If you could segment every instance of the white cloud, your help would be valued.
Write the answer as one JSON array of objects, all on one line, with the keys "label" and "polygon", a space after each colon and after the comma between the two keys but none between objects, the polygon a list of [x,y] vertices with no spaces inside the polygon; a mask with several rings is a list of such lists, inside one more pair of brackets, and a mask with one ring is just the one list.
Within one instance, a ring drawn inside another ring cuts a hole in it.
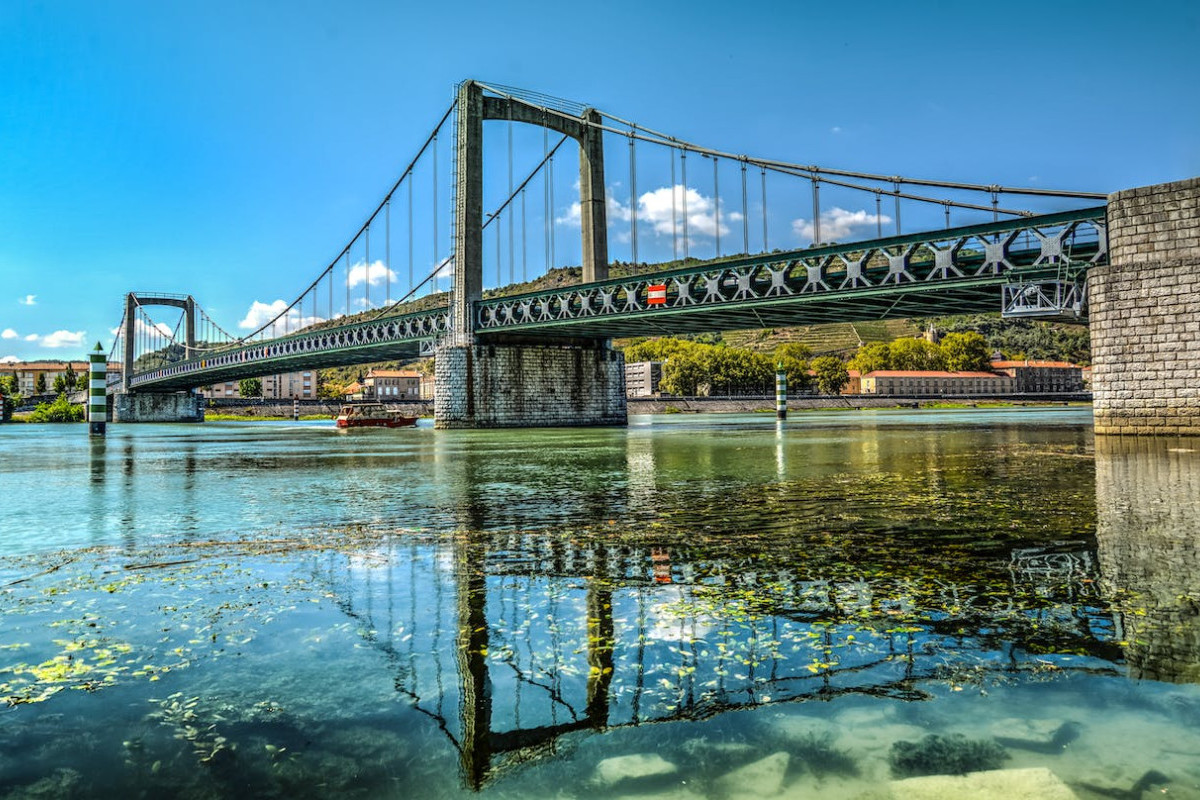
[{"label": "white cloud", "polygon": [[50,334],[40,337],[41,346],[49,348],[76,347],[83,345],[86,332],[82,331],[73,332],[65,330],[59,330]]},{"label": "white cloud", "polygon": [[[837,207],[821,213],[821,238],[823,243],[842,241],[850,237],[855,229],[889,223],[892,219],[886,215],[875,215],[864,210],[850,211]],[[792,221],[793,232],[801,239],[813,241],[815,232],[812,220],[801,218]]]},{"label": "white cloud", "polygon": [[5,339],[13,339],[18,338],[19,334],[14,330],[10,328],[5,328],[0,334],[0,338]]},{"label": "white cloud", "polygon": [[9,356],[0,357],[0,363],[19,363],[20,359],[13,355],[7,355]]},{"label": "white cloud", "polygon": [[842,132],[842,128],[839,126],[833,126],[831,129],[831,133],[836,134],[838,134]]},{"label": "white cloud", "polygon": [[326,320],[320,316],[303,316],[298,309],[292,308],[285,317],[281,316],[287,308],[288,304],[280,298],[268,304],[258,301],[253,302],[245,317],[238,324],[239,328],[247,330],[255,330],[270,322],[278,317],[277,321],[271,328],[272,335],[282,334],[286,331],[294,331]]},{"label": "white cloud", "polygon": [[[690,242],[694,236],[715,237],[718,231],[723,237],[730,233],[729,223],[742,222],[742,213],[727,211],[723,201],[718,215],[715,199],[689,187],[685,191],[681,183],[673,186],[663,186],[638,196],[637,211],[640,238],[643,231],[649,229],[657,236],[684,236],[684,209],[686,200],[687,235]],[[611,186],[607,198],[608,224],[630,222],[632,216],[630,206],[615,199]],[[580,226],[580,203],[574,202],[556,222],[573,227]],[[618,239],[627,240],[627,234],[618,231]]]},{"label": "white cloud", "polygon": [[37,334],[29,334],[24,337],[24,341],[30,342],[34,342],[38,341],[39,337]]},{"label": "white cloud", "polygon": [[371,263],[369,271],[365,261],[358,262],[351,267],[347,280],[347,285],[350,289],[369,281],[371,286],[382,286],[387,279],[395,283],[398,279],[397,274],[389,268],[380,260],[376,260]]},{"label": "white cloud", "polygon": [[32,294],[28,294],[23,298],[18,299],[18,302],[23,305],[31,306],[36,304],[36,295]]}]

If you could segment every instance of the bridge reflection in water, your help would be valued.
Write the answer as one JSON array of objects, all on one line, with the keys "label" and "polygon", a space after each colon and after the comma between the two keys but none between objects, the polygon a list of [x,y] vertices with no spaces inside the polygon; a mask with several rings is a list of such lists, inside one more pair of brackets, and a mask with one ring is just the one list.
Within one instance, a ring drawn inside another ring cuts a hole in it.
[{"label": "bridge reflection in water", "polygon": [[[845,526],[781,537],[744,531],[737,537],[702,537],[693,532],[600,530],[468,533],[393,538],[376,550],[349,557],[323,556],[315,571],[371,645],[386,655],[398,691],[443,732],[459,754],[463,783],[476,789],[521,763],[570,750],[585,732],[712,716],[732,710],[779,702],[828,701],[850,694],[916,701],[930,698],[942,687],[1082,674],[1119,676],[1124,655],[1134,676],[1194,681],[1199,659],[1194,618],[1182,639],[1176,633],[1182,611],[1171,593],[1196,591],[1195,540],[1196,503],[1168,503],[1172,489],[1197,485],[1200,463],[1195,456],[1105,449],[1099,452],[1098,493],[1101,499],[1099,563],[1091,542],[1005,547],[1003,558],[976,558],[965,566],[898,542],[899,557]],[[1111,587],[1121,596],[1164,600],[1143,616],[1110,613],[1103,591]],[[1157,492],[1141,491],[1165,467],[1172,478]],[[1148,548],[1140,545],[1153,515],[1163,521]],[[1159,569],[1168,569],[1171,588],[1163,590]]]}]

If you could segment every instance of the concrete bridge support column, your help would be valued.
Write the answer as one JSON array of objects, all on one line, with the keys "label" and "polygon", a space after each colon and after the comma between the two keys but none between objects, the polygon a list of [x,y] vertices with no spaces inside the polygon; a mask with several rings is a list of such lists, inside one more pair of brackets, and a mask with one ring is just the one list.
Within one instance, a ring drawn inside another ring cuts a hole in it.
[{"label": "concrete bridge support column", "polygon": [[1094,420],[1096,434],[1167,435],[1200,435],[1200,177],[1189,180],[1117,192],[1108,199],[1109,264],[1088,271],[1088,295],[1093,365]]},{"label": "concrete bridge support column", "polygon": [[435,428],[569,427],[623,425],[627,423],[623,355],[604,340],[579,340],[568,343],[488,343],[482,340],[468,346],[443,345],[437,352],[435,364],[436,382],[434,406]]},{"label": "concrete bridge support column", "polygon": [[114,395],[113,414],[113,423],[160,422],[204,422],[205,398],[190,392],[181,393],[125,392]]}]

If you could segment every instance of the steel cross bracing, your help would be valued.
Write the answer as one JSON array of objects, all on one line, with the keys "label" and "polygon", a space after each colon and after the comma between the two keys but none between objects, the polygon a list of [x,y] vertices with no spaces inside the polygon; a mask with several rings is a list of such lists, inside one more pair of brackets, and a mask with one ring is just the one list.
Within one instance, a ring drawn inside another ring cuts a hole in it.
[{"label": "steel cross bracing", "polygon": [[[1094,208],[953,229],[714,262],[668,272],[633,276],[563,289],[481,301],[478,308],[477,331],[482,332],[613,337],[659,335],[873,319],[1003,311],[1043,316],[1062,312],[1063,302],[1083,312],[1080,285],[1088,267],[1108,261],[1104,206]],[[1060,305],[1030,305],[1031,297],[1046,300],[1056,287]],[[664,303],[650,304],[651,287],[665,287]]]},{"label": "steel cross bracing", "polygon": [[[1002,311],[1045,316],[1071,306],[1083,311],[1081,289],[1088,267],[1108,262],[1104,206],[1035,217],[702,264],[688,268],[615,279],[556,290],[482,300],[475,308],[477,334],[515,334],[546,337],[662,335],[888,318]],[[130,376],[130,388],[173,390],[269,373],[428,355],[450,328],[450,309],[437,308],[415,313],[305,331],[264,342],[249,344]],[[650,287],[666,286],[663,305],[650,304]]]}]

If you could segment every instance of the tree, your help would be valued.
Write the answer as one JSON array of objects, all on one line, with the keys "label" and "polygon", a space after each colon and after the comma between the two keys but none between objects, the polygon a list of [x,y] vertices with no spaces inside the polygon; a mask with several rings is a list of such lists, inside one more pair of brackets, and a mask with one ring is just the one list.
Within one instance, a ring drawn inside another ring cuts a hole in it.
[{"label": "tree", "polygon": [[346,385],[340,382],[334,381],[326,378],[318,381],[317,395],[319,399],[332,400],[341,400],[345,393],[345,389]]},{"label": "tree", "polygon": [[879,370],[893,369],[890,344],[883,342],[871,342],[861,346],[852,359],[848,362],[848,367],[857,371],[862,375]]},{"label": "tree", "polygon": [[72,365],[68,362],[66,366],[66,369],[63,374],[65,388],[68,390],[74,390],[78,383],[78,377],[74,370]]},{"label": "tree", "polygon": [[812,380],[809,374],[809,361],[812,356],[812,350],[806,345],[798,343],[785,343],[775,349],[773,361],[773,370],[781,367],[787,377],[789,390],[800,391],[808,388],[812,385]]},{"label": "tree", "polygon": [[239,395],[244,398],[258,397],[262,397],[262,382],[260,378],[247,378],[239,381]]},{"label": "tree", "polygon": [[695,345],[684,341],[683,346],[664,362],[660,387],[663,391],[682,396],[697,396],[700,392],[700,387],[710,383],[709,357],[706,351],[714,348],[703,345]]},{"label": "tree", "polygon": [[990,354],[987,342],[981,334],[973,332],[947,333],[940,344],[946,368],[951,371],[986,371],[990,365]]},{"label": "tree", "polygon": [[54,394],[60,395],[67,391],[67,382],[65,376],[59,373],[54,380],[53,387]]},{"label": "tree", "polygon": [[774,371],[773,363],[766,355],[739,348],[711,347],[706,350],[709,368],[709,383],[718,393],[737,394],[762,392],[772,382]]},{"label": "tree", "polygon": [[627,363],[646,361],[667,361],[672,355],[689,347],[692,343],[682,340],[668,337],[642,340],[625,348],[625,359]]},{"label": "tree", "polygon": [[45,394],[47,387],[46,380],[44,372],[38,372],[35,382],[35,394]]},{"label": "tree", "polygon": [[892,342],[889,347],[891,362],[891,368],[897,370],[944,370],[944,362],[940,348],[924,339],[910,338],[902,338]]},{"label": "tree", "polygon": [[823,394],[838,394],[849,382],[849,375],[846,365],[838,358],[831,356],[824,356],[813,359],[811,367],[815,374],[815,382],[819,392]]}]

